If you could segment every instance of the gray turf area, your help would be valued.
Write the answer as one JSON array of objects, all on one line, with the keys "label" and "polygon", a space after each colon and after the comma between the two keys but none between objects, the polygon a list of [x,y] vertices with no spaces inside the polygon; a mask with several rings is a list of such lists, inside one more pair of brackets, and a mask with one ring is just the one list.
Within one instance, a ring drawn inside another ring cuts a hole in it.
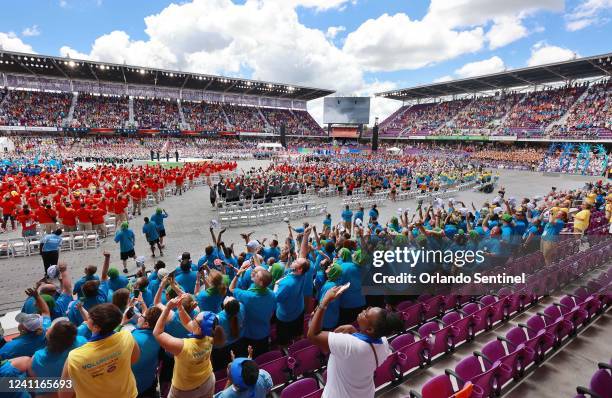
[{"label": "gray turf area", "polygon": [[[171,265],[177,264],[177,257],[184,251],[189,251],[193,258],[197,260],[211,241],[209,230],[210,219],[217,219],[217,213],[210,204],[208,187],[200,186],[188,191],[181,196],[170,196],[160,206],[166,209],[169,214],[166,224],[167,237],[164,261]],[[42,277],[43,271],[42,260],[38,255],[5,259],[0,259],[0,315],[20,308],[25,298],[24,290]],[[586,181],[593,181],[595,177],[569,176],[547,176],[537,173],[522,171],[500,170],[500,185],[506,188],[506,197],[514,196],[519,199],[525,196],[545,195],[553,186],[563,189],[581,188]],[[111,265],[121,269],[118,245],[109,237],[96,249],[62,252],[59,259],[68,263],[73,280],[82,276],[84,266],[91,264],[101,266],[105,249],[111,253]],[[261,239],[265,237],[271,238],[275,232],[281,240],[287,236],[287,227],[285,223],[276,222],[253,227],[237,227],[228,229],[223,238],[228,244],[235,241],[238,252],[245,248],[239,233],[255,231],[254,238]],[[150,258],[150,252],[142,233],[143,217],[153,215],[154,207],[145,208],[142,215],[129,222],[137,237],[136,250],[137,255],[145,255],[147,268],[151,269],[155,259]],[[397,208],[416,208],[415,200],[399,202],[388,201],[379,207],[381,222],[386,223],[390,217],[397,214]],[[496,196],[497,188],[491,195],[470,191],[461,192],[454,197],[464,201],[468,207],[472,201],[477,207]],[[339,222],[343,199],[338,197],[315,198],[324,201],[335,223]],[[251,167],[267,166],[268,161],[258,160],[238,161],[239,169],[247,170]],[[322,226],[323,214],[313,217],[291,221],[294,226],[306,221]],[[131,260],[129,264],[130,273],[136,272],[135,262]],[[3,239],[17,235],[14,233],[1,235]]]}]

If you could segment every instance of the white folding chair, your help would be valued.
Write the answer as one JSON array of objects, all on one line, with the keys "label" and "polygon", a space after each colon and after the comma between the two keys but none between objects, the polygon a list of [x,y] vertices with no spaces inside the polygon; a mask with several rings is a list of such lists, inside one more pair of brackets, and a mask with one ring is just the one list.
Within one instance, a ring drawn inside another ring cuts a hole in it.
[{"label": "white folding chair", "polygon": [[13,256],[15,257],[22,256],[28,256],[28,247],[27,240],[24,238],[13,238],[9,239],[9,246]]}]

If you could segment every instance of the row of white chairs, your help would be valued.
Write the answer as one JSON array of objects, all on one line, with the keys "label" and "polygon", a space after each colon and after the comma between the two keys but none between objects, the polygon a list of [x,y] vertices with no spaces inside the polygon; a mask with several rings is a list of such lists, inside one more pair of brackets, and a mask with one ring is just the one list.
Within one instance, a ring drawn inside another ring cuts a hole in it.
[{"label": "row of white chairs", "polygon": [[[245,199],[237,201],[230,202],[226,202],[223,200],[219,200],[217,203],[217,211],[220,212],[224,209],[226,210],[237,209],[246,209],[259,206],[266,204],[266,200],[262,198],[260,199]],[[272,198],[272,203],[280,203],[286,202],[305,201],[310,197],[307,195],[297,194],[299,195],[294,195],[284,196]]]},{"label": "row of white chairs", "polygon": [[325,205],[314,201],[304,200],[297,200],[293,201],[285,201],[273,203],[269,203],[259,206],[246,209],[223,209],[219,215],[219,222],[224,227],[229,227],[253,225],[260,225],[287,220],[297,219],[305,217],[311,217],[321,213],[326,209]]},{"label": "row of white chairs", "polygon": [[[41,237],[33,236],[31,237],[23,237],[0,240],[0,258],[8,258],[24,256],[39,255],[41,244]],[[60,251],[67,251],[91,249],[97,248],[101,245],[100,237],[96,231],[77,231],[73,232],[64,232],[62,235],[62,242],[60,246]]]}]

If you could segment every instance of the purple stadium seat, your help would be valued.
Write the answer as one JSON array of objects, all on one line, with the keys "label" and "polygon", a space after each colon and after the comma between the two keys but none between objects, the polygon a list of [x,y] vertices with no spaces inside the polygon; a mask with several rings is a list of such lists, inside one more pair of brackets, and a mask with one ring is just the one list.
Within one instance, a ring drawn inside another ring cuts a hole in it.
[{"label": "purple stadium seat", "polygon": [[390,346],[392,347],[394,351],[396,351],[405,346],[414,343],[415,339],[413,334],[409,333],[405,333],[405,334],[400,335],[395,338],[390,342]]},{"label": "purple stadium seat", "polygon": [[318,391],[323,392],[319,388],[318,382],[313,378],[304,378],[290,384],[282,390],[280,397],[283,398],[302,398],[306,396],[312,396],[310,395]]},{"label": "purple stadium seat", "polygon": [[544,359],[545,347],[551,347],[554,343],[554,336],[548,333],[539,334],[532,338],[529,337],[524,328],[518,327],[514,327],[507,332],[504,341],[515,350],[525,348],[525,354],[523,358],[523,365],[526,366],[533,362],[539,362]]},{"label": "purple stadium seat", "polygon": [[322,367],[324,363],[325,356],[318,346],[311,345],[299,350],[290,352],[289,355],[294,360],[292,370],[294,377],[296,377],[306,373],[314,372]]},{"label": "purple stadium seat", "polygon": [[481,304],[491,307],[491,311],[489,315],[489,321],[491,325],[492,325],[503,320],[505,316],[505,311],[507,299],[506,297],[497,298],[491,295],[488,295],[481,298]]},{"label": "purple stadium seat", "polygon": [[451,351],[454,349],[454,343],[452,337],[453,334],[460,334],[458,328],[452,325],[443,327],[441,328],[437,321],[432,321],[427,323],[419,328],[419,334],[421,338],[427,340],[429,353],[432,358],[439,354]]},{"label": "purple stadium seat", "polygon": [[581,398],[588,396],[596,398],[598,397],[605,398],[612,398],[612,378],[610,365],[600,363],[599,365],[600,369],[595,372],[591,379],[589,388],[581,387],[577,387],[577,391],[580,395],[576,396]]},{"label": "purple stadium seat", "polygon": [[460,311],[465,315],[471,315],[473,322],[472,326],[474,335],[483,330],[488,329],[489,325],[489,313],[492,309],[486,306],[481,308],[477,303],[469,303],[462,307]]},{"label": "purple stadium seat", "polygon": [[429,320],[437,317],[443,313],[445,305],[445,301],[444,296],[438,295],[439,296],[432,297],[423,302],[423,320]]},{"label": "purple stadium seat", "polygon": [[290,356],[295,352],[311,346],[314,344],[308,339],[304,338],[304,339],[299,340],[287,347],[287,351]]},{"label": "purple stadium seat", "polygon": [[282,357],[284,356],[283,352],[279,350],[274,350],[262,354],[258,356],[254,359],[257,364],[260,365],[267,363]]},{"label": "purple stadium seat", "polygon": [[519,363],[519,356],[522,354],[523,350],[517,350],[513,352],[507,352],[500,340],[494,340],[485,345],[480,352],[478,351],[474,352],[475,355],[482,357],[485,367],[489,369],[498,367],[500,370],[498,377],[499,384],[502,386],[508,381],[513,378],[518,378],[519,374],[522,369]]},{"label": "purple stadium seat", "polygon": [[500,371],[495,367],[488,369],[484,368],[476,356],[470,356],[460,361],[456,366],[454,372],[448,369],[446,370],[447,374],[453,374],[459,382],[459,387],[463,387],[464,383],[469,381],[478,386],[483,390],[483,397],[492,397],[497,392],[499,392],[500,387],[497,381],[497,373]]},{"label": "purple stadium seat", "polygon": [[407,329],[411,328],[421,323],[423,319],[423,307],[422,303],[417,303],[401,311],[401,315],[404,321],[404,327]]},{"label": "purple stadium seat", "polygon": [[554,322],[547,324],[543,315],[537,314],[528,319],[526,325],[528,329],[528,333],[530,338],[535,337],[539,333],[543,333],[542,331],[549,333],[555,337],[555,341],[554,346],[560,344],[561,340],[561,335],[560,330],[564,330],[572,327],[571,322],[564,319],[560,319]]},{"label": "purple stadium seat", "polygon": [[[456,392],[453,386],[450,378],[446,373],[435,377],[430,380],[423,386],[420,394],[412,389],[410,392],[410,398],[450,398],[454,396]],[[482,389],[478,386],[474,384],[472,393],[469,397],[474,398],[480,398],[484,397]]]},{"label": "purple stadium seat", "polygon": [[422,367],[431,360],[428,349],[427,341],[423,339],[424,340],[418,340],[397,349],[399,369],[402,374],[405,374],[413,369]]},{"label": "purple stadium seat", "polygon": [[382,385],[397,380],[399,376],[398,368],[399,366],[398,353],[394,352],[381,364],[378,367],[374,372],[374,383],[377,388]]},{"label": "purple stadium seat", "polygon": [[398,312],[402,312],[404,311],[415,304],[414,302],[409,300],[407,300],[400,302],[395,308],[395,310]]},{"label": "purple stadium seat", "polygon": [[446,327],[450,325],[454,326],[452,337],[453,341],[453,345],[456,346],[461,343],[465,341],[471,340],[473,336],[473,319],[471,315],[468,315],[462,318],[460,313],[456,311],[447,313],[443,316],[442,321]]},{"label": "purple stadium seat", "polygon": [[266,370],[270,375],[272,379],[274,386],[284,385],[289,379],[290,369],[294,367],[294,362],[293,358],[284,356],[262,364],[259,364],[260,369]]}]

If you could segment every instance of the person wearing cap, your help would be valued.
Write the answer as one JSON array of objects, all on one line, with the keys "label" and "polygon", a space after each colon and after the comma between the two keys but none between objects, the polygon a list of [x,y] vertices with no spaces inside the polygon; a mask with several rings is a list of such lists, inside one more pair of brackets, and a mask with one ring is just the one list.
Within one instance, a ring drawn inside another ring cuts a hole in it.
[{"label": "person wearing cap", "polygon": [[50,234],[46,234],[41,240],[40,245],[40,251],[43,262],[45,273],[45,278],[48,269],[51,265],[55,265],[58,263],[59,253],[61,247],[62,239],[62,229],[57,229],[54,233]]},{"label": "person wearing cap", "polygon": [[269,373],[263,369],[259,369],[258,363],[249,358],[240,357],[233,360],[227,367],[228,383],[231,384],[223,390],[215,394],[214,398],[266,398],[270,392],[274,384],[272,379]]},{"label": "person wearing cap", "polygon": [[138,394],[136,381],[131,369],[131,365],[137,362],[140,356],[140,350],[130,332],[126,330],[115,332],[116,328],[120,325],[123,315],[117,307],[110,303],[98,304],[89,310],[87,325],[93,334],[88,342],[82,346],[71,351],[68,355],[62,374],[62,378],[72,380],[73,390],[59,392],[59,398],[67,398],[80,397],[95,398],[116,397],[135,398]]},{"label": "person wearing cap", "polygon": [[198,275],[197,271],[193,270],[194,266],[191,262],[190,254],[186,252],[182,255],[180,265],[175,272],[175,278],[176,282],[185,292],[190,294],[194,294],[196,282]]},{"label": "person wearing cap", "polygon": [[116,232],[114,239],[115,242],[119,243],[120,247],[120,258],[123,264],[123,272],[126,273],[128,272],[127,267],[127,258],[136,258],[135,249],[134,251],[135,241],[135,236],[133,232],[129,227],[128,222],[123,222],[119,231]]},{"label": "person wearing cap", "polygon": [[[328,290],[341,285],[342,268],[339,263],[335,262],[324,270],[325,280],[320,290],[318,301],[321,302]],[[329,305],[323,319],[322,330],[329,331],[334,330],[339,323],[340,309],[340,300],[334,300]]]},{"label": "person wearing cap", "polygon": [[142,228],[142,231],[145,236],[148,243],[149,243],[153,259],[155,256],[155,245],[159,250],[161,256],[163,256],[163,253],[156,224],[150,221],[148,217],[144,217],[144,224]]},{"label": "person wearing cap", "polygon": [[164,226],[164,221],[168,216],[166,210],[158,207],[153,215],[151,216],[150,221],[155,224],[159,237],[159,242],[162,248],[166,247],[163,242],[166,235],[165,224]]},{"label": "person wearing cap", "polygon": [[65,362],[70,351],[79,347],[87,343],[87,339],[82,336],[77,336],[77,327],[71,322],[66,317],[55,319],[46,333],[46,347],[37,350],[31,358],[28,373],[28,377],[39,377],[60,378]]},{"label": "person wearing cap", "polygon": [[165,262],[158,260],[154,266],[154,270],[148,274],[149,284],[148,289],[154,297],[156,293],[160,283],[164,276],[167,276],[170,271],[166,267]]},{"label": "person wearing cap", "polygon": [[361,288],[362,272],[362,268],[357,264],[352,261],[352,255],[350,250],[344,247],[338,251],[338,257],[337,261],[342,269],[341,278],[341,283],[345,284],[350,282],[350,286],[346,292],[340,297],[339,302],[340,311],[339,316],[339,324],[345,324],[352,323],[357,315],[363,308],[367,304]]},{"label": "person wearing cap", "polygon": [[4,344],[0,349],[0,360],[10,359],[22,356],[31,356],[39,349],[45,347],[45,332],[51,326],[50,312],[47,304],[36,289],[26,289],[26,295],[34,297],[39,313],[35,314],[31,314],[19,313],[15,318],[18,325],[19,336]]},{"label": "person wearing cap", "polygon": [[[209,398],[213,396],[215,384],[215,379],[210,358],[213,347],[222,345],[225,339],[223,330],[218,324],[218,317],[212,312],[201,312],[192,319],[182,308],[181,302],[187,295],[181,295],[168,302],[153,330],[153,334],[162,348],[174,357],[174,367],[172,377],[172,384],[167,398],[196,397]],[[186,338],[177,338],[164,331],[169,314],[177,307],[182,323],[189,329],[190,335]]]},{"label": "person wearing cap", "polygon": [[122,288],[126,288],[129,282],[128,278],[120,274],[118,268],[113,267],[108,270],[108,283],[109,291],[113,292],[118,290]]},{"label": "person wearing cap", "polygon": [[156,397],[157,381],[156,376],[160,353],[160,346],[153,334],[153,330],[162,312],[161,308],[155,307],[150,307],[142,314],[138,314],[137,327],[131,333],[139,348],[140,354],[138,361],[132,364],[132,371],[136,380],[138,395],[139,398],[152,398]]},{"label": "person wearing cap", "polygon": [[237,287],[237,280],[251,267],[249,263],[245,261],[231,282],[229,289],[237,299],[244,305],[246,314],[244,335],[246,344],[252,346],[254,351],[255,356],[265,352],[269,351],[270,323],[276,309],[276,295],[268,288],[272,281],[272,274],[261,266],[256,266],[251,273],[251,287],[244,289]]}]

